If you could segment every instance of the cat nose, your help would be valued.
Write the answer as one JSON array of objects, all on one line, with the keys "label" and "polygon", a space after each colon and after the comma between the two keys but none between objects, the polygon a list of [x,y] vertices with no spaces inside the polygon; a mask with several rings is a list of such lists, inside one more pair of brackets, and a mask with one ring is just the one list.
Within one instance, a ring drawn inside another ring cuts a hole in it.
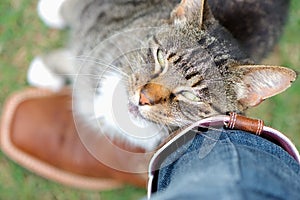
[{"label": "cat nose", "polygon": [[154,103],[152,102],[151,101],[146,95],[144,92],[143,92],[140,93],[140,97],[139,104],[142,105],[151,105]]},{"label": "cat nose", "polygon": [[163,101],[167,100],[167,99],[170,95],[170,91],[165,87],[159,84],[151,83],[147,83],[149,84],[144,85],[140,92],[140,96],[139,103],[141,105],[154,105],[162,102]]}]

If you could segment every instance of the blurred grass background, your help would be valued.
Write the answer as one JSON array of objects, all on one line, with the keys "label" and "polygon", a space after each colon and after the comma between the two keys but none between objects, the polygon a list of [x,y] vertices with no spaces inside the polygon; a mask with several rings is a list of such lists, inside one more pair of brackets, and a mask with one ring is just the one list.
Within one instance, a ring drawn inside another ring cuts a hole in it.
[{"label": "blurred grass background", "polygon": [[[0,114],[1,116],[3,102],[11,93],[27,87],[26,78],[26,71],[30,62],[35,56],[61,46],[65,43],[67,36],[66,32],[48,29],[39,19],[36,13],[36,5],[37,1],[25,0],[1,0],[0,5]],[[0,199],[11,200],[15,200],[19,199],[26,200],[32,200],[39,199],[43,200],[92,199],[138,199],[145,195],[145,190],[140,189],[129,186],[119,190],[100,193],[93,191],[86,191],[65,187],[61,185],[44,179],[37,176],[17,165],[0,152]],[[248,115],[264,119],[266,124],[283,132],[295,142],[298,149],[300,149],[300,82],[298,79],[289,90],[268,100],[258,107],[250,111]],[[275,51],[264,63],[287,66],[300,72],[300,1],[296,0],[292,0],[291,10],[289,20],[284,34],[278,46]]]}]

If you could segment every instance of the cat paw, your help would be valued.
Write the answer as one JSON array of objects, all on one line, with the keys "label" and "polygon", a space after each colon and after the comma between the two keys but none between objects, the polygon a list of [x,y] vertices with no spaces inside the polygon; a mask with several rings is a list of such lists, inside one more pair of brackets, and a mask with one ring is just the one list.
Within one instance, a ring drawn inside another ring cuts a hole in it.
[{"label": "cat paw", "polygon": [[43,22],[48,26],[52,28],[61,29],[63,29],[66,25],[66,24],[60,12],[62,4],[63,4],[65,0],[39,0],[37,8],[39,17],[40,17]]},{"label": "cat paw", "polygon": [[41,57],[36,57],[31,63],[28,70],[27,75],[27,80],[29,84],[36,87],[49,89],[53,91],[57,91],[61,89],[65,84],[65,82],[64,78],[54,74],[48,69],[46,65],[43,61]]}]

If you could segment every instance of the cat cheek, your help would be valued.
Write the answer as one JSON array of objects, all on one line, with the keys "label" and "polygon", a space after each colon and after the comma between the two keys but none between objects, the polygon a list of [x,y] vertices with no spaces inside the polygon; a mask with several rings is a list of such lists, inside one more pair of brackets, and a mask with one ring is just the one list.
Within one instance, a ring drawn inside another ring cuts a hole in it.
[{"label": "cat cheek", "polygon": [[142,105],[144,106],[140,106],[138,107],[140,112],[143,116],[147,116],[150,111],[151,113],[151,109],[150,106],[146,105]]},{"label": "cat cheek", "polygon": [[140,112],[142,116],[150,121],[160,124],[169,124],[170,122],[170,113],[172,113],[170,109],[168,107],[164,105],[158,104],[159,105],[152,106],[148,106],[148,105],[140,107]]}]

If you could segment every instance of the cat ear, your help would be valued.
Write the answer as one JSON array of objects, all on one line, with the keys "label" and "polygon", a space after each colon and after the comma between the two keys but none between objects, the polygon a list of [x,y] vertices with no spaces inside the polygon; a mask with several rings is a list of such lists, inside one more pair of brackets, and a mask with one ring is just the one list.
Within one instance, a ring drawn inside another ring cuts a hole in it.
[{"label": "cat ear", "polygon": [[206,18],[212,18],[212,15],[209,8],[206,0],[181,0],[181,3],[173,10],[171,14],[171,18],[174,24],[178,26],[183,26],[188,23],[197,23],[197,24],[201,29],[203,24],[203,23]]},{"label": "cat ear", "polygon": [[238,73],[242,73],[242,84],[238,83],[235,88],[239,102],[245,107],[252,107],[257,105],[267,98],[271,97],[282,92],[291,86],[291,83],[296,80],[297,76],[296,72],[290,69],[283,67],[274,66],[256,65],[247,65],[245,66],[237,66]]}]

